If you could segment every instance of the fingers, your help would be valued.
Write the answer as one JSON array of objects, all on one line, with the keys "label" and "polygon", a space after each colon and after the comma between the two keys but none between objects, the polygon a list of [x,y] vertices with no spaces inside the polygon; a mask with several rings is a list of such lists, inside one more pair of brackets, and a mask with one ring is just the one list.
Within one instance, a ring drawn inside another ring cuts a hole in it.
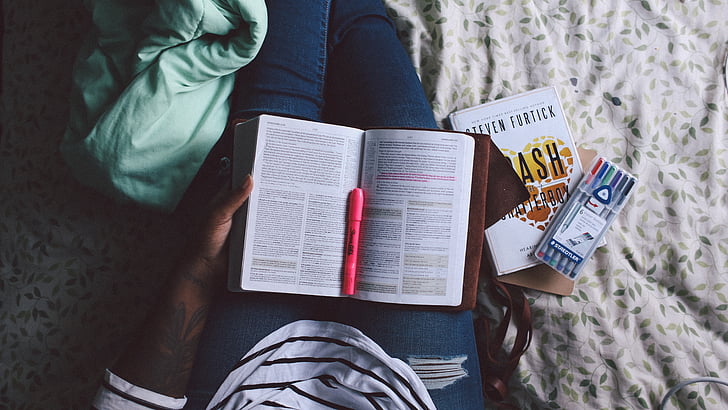
[{"label": "fingers", "polygon": [[216,207],[214,213],[217,219],[223,220],[223,221],[231,219],[233,215],[243,204],[248,198],[253,188],[253,183],[252,176],[247,175],[242,184],[238,187],[233,188],[222,200]]},{"label": "fingers", "polygon": [[230,231],[234,214],[248,198],[253,188],[253,180],[249,174],[240,186],[230,191],[218,194],[213,203],[212,209],[203,223],[197,235],[192,239],[191,248],[188,253],[203,261],[208,265],[213,267],[226,266],[224,257],[225,243]]}]

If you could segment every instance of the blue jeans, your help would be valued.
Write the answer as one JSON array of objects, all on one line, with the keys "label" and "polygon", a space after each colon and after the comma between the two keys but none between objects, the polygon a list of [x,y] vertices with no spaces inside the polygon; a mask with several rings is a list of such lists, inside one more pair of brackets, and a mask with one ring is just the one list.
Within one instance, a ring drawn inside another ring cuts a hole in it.
[{"label": "blue jeans", "polygon": [[441,388],[427,389],[438,409],[483,409],[482,389],[471,311],[455,312],[429,311],[350,299],[324,298],[311,296],[259,293],[240,294],[226,293],[217,301],[210,314],[200,345],[187,394],[189,409],[204,409],[234,364],[259,341],[269,334],[286,324],[303,319],[334,321],[350,325],[360,330],[383,348],[389,355],[410,363],[414,359],[424,359],[435,367],[459,358],[462,362],[462,377],[453,374],[453,383]]},{"label": "blue jeans", "polygon": [[237,89],[232,104],[233,110],[232,117],[247,119],[263,113],[284,115],[342,124],[362,128],[383,126],[437,128],[432,111],[409,57],[399,42],[392,22],[386,15],[380,0],[342,1],[327,0],[307,1],[276,0],[267,2],[269,10],[269,30],[260,53],[252,63],[238,72]]},{"label": "blue jeans", "polygon": [[[406,53],[399,42],[393,25],[379,0],[331,0],[317,1],[271,0],[269,4],[269,31],[259,56],[238,73],[237,87],[232,104],[232,118],[250,119],[263,112],[342,124],[362,128],[382,126],[436,128],[436,124],[419,80]],[[408,362],[416,357],[437,362],[465,358],[462,364],[463,377],[446,386],[428,390],[436,405],[442,409],[483,409],[481,380],[471,312],[447,312],[429,311],[353,300],[282,294],[251,293],[239,294],[226,293],[216,303],[210,314],[200,346],[188,391],[188,408],[204,408],[234,363],[264,337],[287,323],[302,319],[338,321],[357,328],[376,342],[389,354]]]}]

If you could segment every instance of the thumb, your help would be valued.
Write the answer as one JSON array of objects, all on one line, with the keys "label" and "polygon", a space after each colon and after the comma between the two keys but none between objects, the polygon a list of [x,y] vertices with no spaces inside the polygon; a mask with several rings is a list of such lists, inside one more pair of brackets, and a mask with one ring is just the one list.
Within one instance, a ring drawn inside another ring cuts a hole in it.
[{"label": "thumb", "polygon": [[253,180],[251,175],[247,175],[240,186],[236,187],[229,191],[221,193],[220,197],[216,198],[218,202],[213,206],[212,218],[216,220],[215,222],[222,223],[231,219],[236,211],[239,209],[248,198],[253,188]]}]

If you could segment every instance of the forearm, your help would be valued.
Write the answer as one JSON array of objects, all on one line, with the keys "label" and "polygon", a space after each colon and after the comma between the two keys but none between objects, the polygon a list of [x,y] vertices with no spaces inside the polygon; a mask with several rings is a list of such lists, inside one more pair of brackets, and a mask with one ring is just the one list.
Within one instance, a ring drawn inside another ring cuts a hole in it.
[{"label": "forearm", "polygon": [[210,304],[220,284],[211,282],[208,265],[201,261],[194,260],[181,263],[165,284],[162,297],[159,304],[146,321],[134,341],[123,354],[111,370],[129,382],[159,393],[174,397],[184,396],[200,338],[206,321]]},{"label": "forearm", "polygon": [[247,176],[241,185],[228,192],[222,192],[213,199],[210,214],[183,253],[183,259],[165,284],[159,306],[150,316],[135,339],[111,370],[126,381],[164,395],[175,397],[184,396],[210,305],[214,297],[224,286],[227,258],[225,243],[230,230],[234,213],[247,199],[253,188],[252,177]]}]

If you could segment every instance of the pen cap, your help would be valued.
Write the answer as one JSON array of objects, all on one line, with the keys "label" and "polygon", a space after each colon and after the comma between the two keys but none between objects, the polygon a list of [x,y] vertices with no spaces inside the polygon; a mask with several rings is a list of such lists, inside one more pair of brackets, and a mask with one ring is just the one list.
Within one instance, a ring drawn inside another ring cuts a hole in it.
[{"label": "pen cap", "polygon": [[361,221],[363,212],[364,200],[364,191],[360,188],[354,188],[349,195],[349,210],[348,217],[349,221]]}]

